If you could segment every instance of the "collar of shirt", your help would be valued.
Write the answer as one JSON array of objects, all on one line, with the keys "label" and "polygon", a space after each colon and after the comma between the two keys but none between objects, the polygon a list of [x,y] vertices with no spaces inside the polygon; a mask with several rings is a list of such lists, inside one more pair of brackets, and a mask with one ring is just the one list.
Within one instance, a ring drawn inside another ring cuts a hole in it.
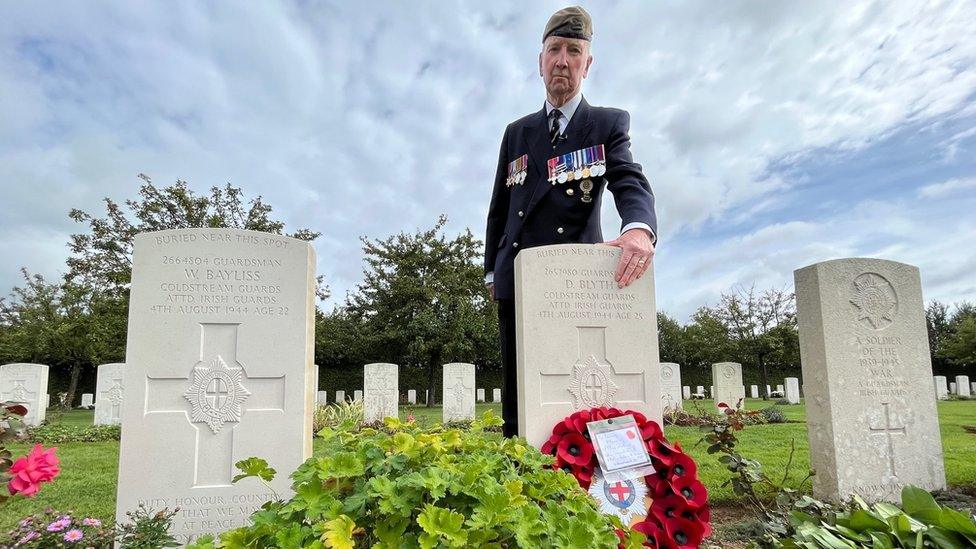
[{"label": "collar of shirt", "polygon": [[[560,119],[560,133],[564,132],[574,114],[582,100],[582,93],[577,93],[576,95],[559,108],[561,114]],[[547,117],[555,107],[546,99],[545,104]]]}]

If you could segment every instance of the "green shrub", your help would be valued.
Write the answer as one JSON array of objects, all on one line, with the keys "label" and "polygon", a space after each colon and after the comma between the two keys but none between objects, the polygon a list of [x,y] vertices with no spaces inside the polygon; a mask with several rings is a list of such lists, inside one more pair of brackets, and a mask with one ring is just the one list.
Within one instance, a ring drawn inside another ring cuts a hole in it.
[{"label": "green shrub", "polygon": [[343,401],[343,402],[319,406],[316,406],[313,418],[313,428],[315,433],[327,428],[348,431],[354,431],[359,429],[363,422],[364,414],[362,401]]},{"label": "green shrub", "polygon": [[[307,461],[292,475],[295,496],[291,500],[269,502],[251,516],[252,525],[222,533],[218,540],[206,535],[190,546],[197,549],[224,547],[354,547],[394,548],[405,547],[618,547],[617,520],[604,515],[571,475],[546,468],[552,460],[521,440],[507,439],[484,432],[502,422],[489,411],[467,431],[439,426],[425,429],[390,417],[381,429],[365,428],[356,433],[325,428],[320,434],[328,440],[325,453]],[[268,477],[268,470],[255,466],[260,460],[239,464],[246,476]],[[625,546],[638,548],[644,535],[627,530]]]},{"label": "green shrub", "polygon": [[772,406],[761,409],[761,414],[765,419],[765,423],[785,423],[787,420],[785,415],[779,408]]},{"label": "green shrub", "polygon": [[24,437],[24,442],[47,444],[59,444],[73,442],[95,442],[120,440],[121,425],[101,425],[83,426],[60,424],[47,424],[28,430]]}]

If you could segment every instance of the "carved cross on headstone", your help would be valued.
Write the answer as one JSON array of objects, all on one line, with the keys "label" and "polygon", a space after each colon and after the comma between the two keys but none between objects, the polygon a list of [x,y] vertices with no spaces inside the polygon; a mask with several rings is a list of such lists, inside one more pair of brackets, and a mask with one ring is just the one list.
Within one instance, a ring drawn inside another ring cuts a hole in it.
[{"label": "carved cross on headstone", "polygon": [[566,389],[574,398],[576,410],[602,406],[613,407],[616,403],[614,396],[618,389],[613,379],[613,369],[606,357],[606,328],[600,327],[577,327],[579,344],[578,359],[570,376],[569,384]]},{"label": "carved cross on headstone", "polygon": [[246,413],[284,410],[285,376],[253,377],[247,375],[243,364],[237,358],[239,323],[201,323],[201,344],[199,361],[191,368],[188,377],[167,377],[147,376],[145,414],[172,413],[184,414],[196,434],[193,486],[230,486],[233,474],[234,429]]},{"label": "carved cross on headstone", "polygon": [[892,425],[890,414],[889,402],[882,402],[884,421],[884,425],[878,427],[868,426],[872,435],[882,435],[886,437],[889,474],[893,477],[897,476],[895,472],[893,434],[906,434],[906,427],[903,425],[899,427]]},{"label": "carved cross on headstone", "polygon": [[396,395],[394,395],[392,373],[386,368],[379,368],[372,373],[365,381],[366,397],[370,399],[370,407],[375,407],[382,410],[388,410],[396,401]]},{"label": "carved cross on headstone", "polygon": [[112,379],[113,385],[98,398],[106,398],[111,404],[111,416],[110,420],[113,422],[119,422],[121,419],[121,408],[124,392],[121,379]]},{"label": "carved cross on headstone", "polygon": [[472,406],[466,406],[466,404],[473,404],[473,399],[466,403],[465,396],[469,393],[473,394],[475,390],[474,383],[465,385],[465,378],[467,377],[463,372],[459,372],[451,377],[451,382],[450,393],[453,398],[453,402],[450,408],[456,413],[467,416],[474,415],[474,410]]}]

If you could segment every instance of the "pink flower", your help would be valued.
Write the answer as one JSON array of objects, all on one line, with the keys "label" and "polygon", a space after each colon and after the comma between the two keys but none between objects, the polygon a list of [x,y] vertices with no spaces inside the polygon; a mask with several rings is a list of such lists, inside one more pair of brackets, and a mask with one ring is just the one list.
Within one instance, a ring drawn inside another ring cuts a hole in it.
[{"label": "pink flower", "polygon": [[39,490],[41,484],[52,481],[60,472],[59,461],[55,453],[57,448],[44,449],[40,444],[36,444],[28,455],[17,460],[11,467],[9,471],[12,477],[8,484],[8,488],[11,494],[20,494],[30,497],[35,495]]},{"label": "pink flower", "polygon": [[85,526],[100,527],[102,523],[101,522],[100,520],[93,518],[85,518],[83,521],[83,525]]},{"label": "pink flower", "polygon": [[64,540],[70,542],[75,542],[81,540],[83,537],[83,532],[78,529],[72,529],[65,533],[63,537]]},{"label": "pink flower", "polygon": [[21,538],[18,542],[18,544],[25,544],[41,536],[38,532],[29,532]]},{"label": "pink flower", "polygon": [[70,525],[70,519],[66,519],[62,518],[49,524],[46,529],[50,532],[54,532],[63,530]]}]

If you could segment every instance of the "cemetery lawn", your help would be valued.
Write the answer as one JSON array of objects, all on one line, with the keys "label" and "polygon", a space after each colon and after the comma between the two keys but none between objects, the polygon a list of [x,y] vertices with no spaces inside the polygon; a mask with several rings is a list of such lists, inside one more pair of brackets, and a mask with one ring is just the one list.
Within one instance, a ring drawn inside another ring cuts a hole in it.
[{"label": "cemetery lawn", "polygon": [[[0,529],[9,531],[21,517],[52,507],[59,511],[70,511],[108,521],[114,518],[119,448],[119,442],[99,442],[95,443],[68,443],[57,445],[63,471],[53,484],[45,485],[38,496],[32,499],[18,498],[0,506]],[[741,451],[744,456],[759,460],[768,474],[777,479],[782,479],[789,458],[791,443],[796,449],[789,478],[797,482],[806,475],[809,464],[803,404],[778,406],[791,423],[751,426],[739,433]],[[965,431],[961,425],[976,425],[976,400],[939,402],[939,410],[947,479],[952,487],[976,492],[976,436]],[[717,461],[716,457],[707,454],[704,445],[698,443],[700,432],[698,428],[669,426],[665,428],[667,439],[680,442],[683,449],[697,459],[701,481],[708,487],[711,501],[716,504],[729,503],[733,500],[731,488],[722,486],[729,474]],[[401,420],[412,414],[417,422],[428,425],[440,421],[442,409],[417,406],[400,406]],[[80,426],[92,425],[92,411],[77,410],[48,416],[51,421]],[[13,444],[8,447],[16,458],[30,451],[29,445]],[[500,404],[477,404],[478,415],[489,409],[500,415]],[[748,408],[753,409],[765,407],[763,401],[750,401]],[[322,447],[320,441],[315,440],[315,449]]]}]

